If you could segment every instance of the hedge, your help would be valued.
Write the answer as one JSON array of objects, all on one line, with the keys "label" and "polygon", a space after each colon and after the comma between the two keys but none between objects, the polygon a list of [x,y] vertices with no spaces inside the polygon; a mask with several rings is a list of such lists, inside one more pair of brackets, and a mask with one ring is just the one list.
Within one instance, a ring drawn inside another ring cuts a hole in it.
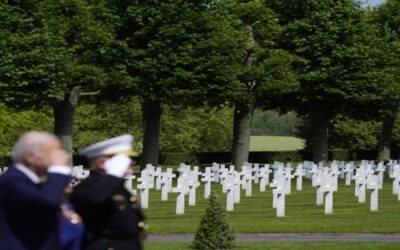
[{"label": "hedge", "polygon": [[[177,152],[161,152],[159,156],[160,164],[165,165],[177,165],[181,163],[192,164],[210,164],[214,162],[223,163],[229,163],[231,159],[231,152],[201,152],[197,153]],[[266,163],[273,163],[274,161],[287,162],[300,162],[306,160],[312,161],[312,151],[302,150],[300,151],[288,151],[272,152],[268,151],[260,152],[250,152],[249,157],[249,162]],[[328,156],[329,160],[340,160],[347,161],[364,160],[376,160],[376,150],[358,150],[336,149],[334,150],[330,150]],[[88,163],[84,157],[79,155],[74,155],[73,158],[74,165],[83,165],[88,168]],[[4,156],[0,158],[0,168],[9,165],[11,161],[10,157]],[[400,155],[400,149],[391,149],[391,159],[399,159]]]},{"label": "hedge", "polygon": [[[214,162],[223,163],[229,163],[231,160],[231,152],[212,152],[190,153],[179,152],[179,153],[162,152],[160,155],[160,164],[165,165],[175,165],[180,163],[193,164],[210,164]],[[268,151],[258,152],[249,152],[249,162],[266,163],[271,163],[275,161],[286,162],[300,162],[305,160],[312,161],[312,151],[301,150],[299,151],[288,151],[272,152]],[[329,150],[328,159],[331,160],[356,161],[357,160],[376,160],[376,150],[357,150],[339,149]],[[391,159],[399,159],[400,149],[391,149]]]}]

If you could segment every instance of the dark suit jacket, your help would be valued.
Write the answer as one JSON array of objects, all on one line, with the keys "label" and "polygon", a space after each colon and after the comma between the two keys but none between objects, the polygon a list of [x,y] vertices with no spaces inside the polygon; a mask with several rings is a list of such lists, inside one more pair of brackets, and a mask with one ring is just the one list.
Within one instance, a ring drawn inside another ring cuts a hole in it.
[{"label": "dark suit jacket", "polygon": [[71,201],[82,218],[86,230],[84,236],[82,249],[106,249],[131,250],[142,249],[141,242],[141,238],[143,234],[144,218],[135,196],[132,196],[124,187],[124,179],[98,173],[92,172],[90,176],[75,187],[71,197]]},{"label": "dark suit jacket", "polygon": [[0,250],[56,250],[60,248],[59,245],[58,228],[59,224],[60,200],[70,180],[69,176],[53,173],[48,175],[47,181],[42,184],[35,184],[23,173],[12,165],[4,174],[0,175]]}]

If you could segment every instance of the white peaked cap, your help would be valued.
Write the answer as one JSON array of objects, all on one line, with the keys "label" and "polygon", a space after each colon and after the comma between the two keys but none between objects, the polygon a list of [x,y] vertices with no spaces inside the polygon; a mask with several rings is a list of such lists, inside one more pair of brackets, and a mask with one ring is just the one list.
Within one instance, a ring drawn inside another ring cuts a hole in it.
[{"label": "white peaked cap", "polygon": [[79,153],[85,156],[90,159],[96,158],[103,155],[107,156],[108,155],[122,154],[134,157],[139,155],[137,152],[133,151],[132,147],[133,139],[132,135],[127,134],[119,136],[106,140],[93,144],[83,149]]}]

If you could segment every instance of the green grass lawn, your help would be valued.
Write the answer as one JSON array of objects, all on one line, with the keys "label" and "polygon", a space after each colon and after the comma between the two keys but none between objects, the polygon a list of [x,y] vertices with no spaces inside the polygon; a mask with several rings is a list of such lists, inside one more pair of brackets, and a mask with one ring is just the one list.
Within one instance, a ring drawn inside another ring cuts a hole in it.
[{"label": "green grass lawn", "polygon": [[304,148],[304,140],[299,138],[287,136],[251,136],[250,143],[250,151],[292,151],[299,150]]},{"label": "green grass lawn", "polygon": [[[237,242],[235,249],[252,250],[326,250],[324,249],[331,250],[396,250],[400,249],[400,243],[376,242]],[[187,250],[191,249],[191,243],[164,243],[146,242],[144,246],[146,250]]]},{"label": "green grass lawn", "polygon": [[[286,197],[286,218],[275,218],[276,211],[272,207],[272,192],[270,188],[264,193],[258,191],[258,186],[254,185],[252,197],[245,197],[242,190],[241,203],[235,205],[235,211],[226,213],[229,221],[236,233],[340,233],[360,233],[364,232],[375,233],[400,233],[400,203],[392,193],[390,180],[385,181],[383,190],[379,190],[379,212],[369,212],[369,192],[367,192],[367,202],[363,204],[358,203],[354,193],[354,185],[346,187],[341,179],[338,192],[334,192],[334,213],[330,215],[324,215],[324,206],[315,206],[316,189],[312,187],[309,180],[305,180],[302,191],[295,191],[295,182],[292,183],[292,194]],[[203,198],[203,184],[197,191],[197,205],[192,207],[187,206],[188,197],[186,195],[186,206],[184,215],[175,215],[176,194],[169,193],[169,201],[161,202],[161,191],[150,190],[150,196],[149,209],[144,210],[147,220],[149,233],[194,233],[209,202]],[[214,184],[212,188],[219,195],[221,202],[225,208],[226,195],[221,193],[221,186]]]}]

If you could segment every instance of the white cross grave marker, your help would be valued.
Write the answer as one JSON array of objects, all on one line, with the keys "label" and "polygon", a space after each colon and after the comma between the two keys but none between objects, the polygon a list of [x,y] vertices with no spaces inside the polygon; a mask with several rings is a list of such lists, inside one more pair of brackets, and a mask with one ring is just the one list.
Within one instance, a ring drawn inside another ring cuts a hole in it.
[{"label": "white cross grave marker", "polygon": [[245,182],[241,179],[242,175],[242,173],[240,172],[236,172],[235,170],[234,177],[234,202],[237,203],[235,204],[240,203],[241,193],[241,185],[244,185]]},{"label": "white cross grave marker", "polygon": [[296,168],[294,175],[295,176],[297,176],[296,181],[296,189],[297,191],[301,191],[302,189],[302,184],[303,176],[305,175],[303,171],[303,165],[301,164],[299,164]]},{"label": "white cross grave marker", "polygon": [[394,195],[398,195],[399,194],[400,176],[400,165],[394,165],[392,169],[392,174],[390,174],[390,177],[393,178],[393,187],[392,191]]},{"label": "white cross grave marker", "polygon": [[161,167],[157,167],[154,173],[154,177],[156,178],[155,183],[155,188],[156,190],[160,190],[161,188],[161,176],[162,172]]},{"label": "white cross grave marker", "polygon": [[364,203],[366,200],[366,180],[367,174],[366,167],[365,165],[361,165],[360,167],[356,169],[356,175],[352,177],[355,179],[355,193],[358,198],[358,202],[360,203]]},{"label": "white cross grave marker", "polygon": [[260,192],[265,192],[266,188],[269,184],[269,174],[273,171],[271,170],[270,170],[268,163],[264,167],[260,168],[259,172],[260,180]]},{"label": "white cross grave marker", "polygon": [[316,191],[316,205],[322,205],[323,203],[323,194],[322,187],[324,183],[322,182],[324,181],[323,176],[324,175],[323,170],[321,167],[318,167],[316,172],[313,176],[313,182],[317,190]]},{"label": "white cross grave marker", "polygon": [[384,164],[380,162],[375,170],[378,172],[378,179],[379,189],[382,189],[383,185],[384,177],[385,168]]},{"label": "white cross grave marker", "polygon": [[161,178],[160,182],[161,186],[161,200],[163,201],[167,201],[168,199],[168,193],[172,191],[172,182],[174,177],[176,177],[176,175],[172,173],[172,168],[167,168],[167,171],[163,173],[161,173]]},{"label": "white cross grave marker", "polygon": [[378,198],[379,180],[379,175],[368,175],[367,180],[367,189],[372,189],[370,201],[370,210],[373,211],[378,211]]},{"label": "white cross grave marker", "polygon": [[223,186],[223,192],[226,193],[227,193],[227,197],[226,210],[229,211],[233,211],[234,209],[234,175],[230,174],[231,175],[228,175],[224,181]]},{"label": "white cross grave marker", "polygon": [[199,175],[201,175],[202,174],[198,171],[198,167],[196,166],[195,166],[193,171],[190,171],[189,173],[188,180],[187,184],[189,188],[189,206],[195,206],[196,204],[196,191],[200,184],[198,180]]},{"label": "white cross grave marker", "polygon": [[204,193],[204,198],[207,199],[210,197],[211,191],[211,182],[215,180],[211,171],[211,169],[210,167],[206,167],[205,169],[205,173],[202,174],[202,178],[201,181],[204,182],[205,182]]},{"label": "white cross grave marker", "polygon": [[145,171],[144,175],[142,170],[142,174],[140,178],[138,178],[138,181],[140,181],[140,184],[137,185],[137,187],[140,191],[140,198],[141,206],[143,209],[147,209],[148,208],[149,200],[149,189],[152,188],[151,180]]},{"label": "white cross grave marker", "polygon": [[281,176],[274,180],[276,181],[270,184],[270,186],[274,188],[273,190],[273,194],[274,198],[273,201],[275,201],[276,212],[276,216],[279,217],[284,217],[285,215],[285,196],[287,191],[286,190],[286,178],[282,176]]},{"label": "white cross grave marker", "polygon": [[353,167],[352,163],[347,163],[345,166],[344,170],[345,176],[345,185],[347,186],[351,185],[351,181],[353,176],[354,170],[354,165]]},{"label": "white cross grave marker", "polygon": [[245,191],[246,189],[245,195],[248,197],[252,196],[252,182],[254,179],[253,175],[252,177],[252,172],[249,166],[243,166],[243,179],[245,183],[244,185]]},{"label": "white cross grave marker", "polygon": [[180,177],[178,180],[177,187],[173,188],[171,192],[178,193],[178,194],[176,202],[176,214],[184,214],[185,208],[185,196],[189,191],[189,189],[186,184],[186,180],[184,178]]},{"label": "white cross grave marker", "polygon": [[324,174],[323,179],[324,179],[321,187],[321,191],[324,193],[326,193],[325,198],[325,214],[331,214],[333,211],[333,192],[337,189],[335,185],[335,177],[337,180],[337,177],[333,176],[332,176],[329,174]]}]

